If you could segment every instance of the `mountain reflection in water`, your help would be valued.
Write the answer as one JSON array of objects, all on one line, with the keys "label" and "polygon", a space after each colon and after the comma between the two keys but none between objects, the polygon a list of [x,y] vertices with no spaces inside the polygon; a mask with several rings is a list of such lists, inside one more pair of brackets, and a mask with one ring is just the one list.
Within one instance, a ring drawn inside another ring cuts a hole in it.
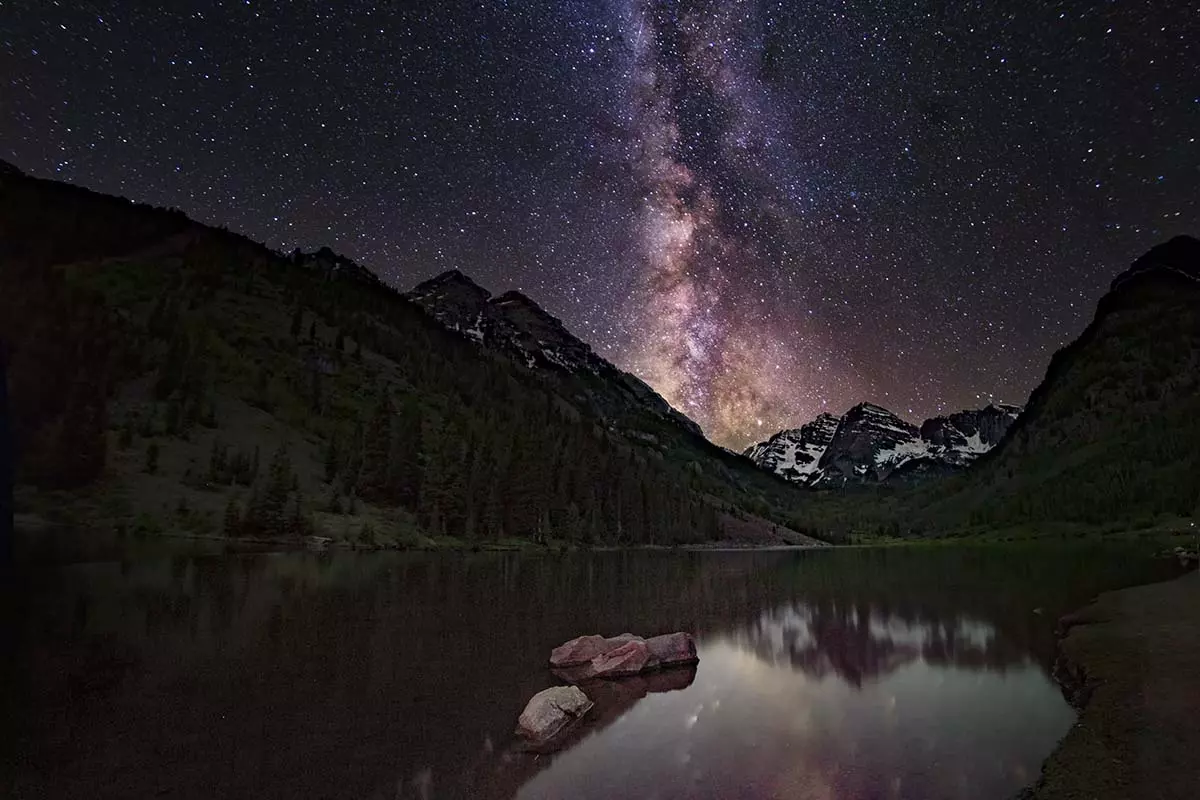
[{"label": "mountain reflection in water", "polygon": [[[30,570],[7,609],[10,653],[0,677],[10,689],[0,705],[0,794],[6,797],[216,796],[401,798],[564,797],[1006,798],[1035,777],[1039,765],[1073,717],[1049,676],[1055,619],[1101,590],[1168,575],[1171,567],[1098,550],[958,550],[707,553],[624,552],[568,555],[347,553],[152,557]],[[554,682],[545,665],[550,648],[580,633],[618,634],[628,629],[645,635],[687,629],[697,636],[700,662],[695,670],[593,687],[597,707],[561,753],[539,757],[514,750],[513,726],[528,697]]]}]

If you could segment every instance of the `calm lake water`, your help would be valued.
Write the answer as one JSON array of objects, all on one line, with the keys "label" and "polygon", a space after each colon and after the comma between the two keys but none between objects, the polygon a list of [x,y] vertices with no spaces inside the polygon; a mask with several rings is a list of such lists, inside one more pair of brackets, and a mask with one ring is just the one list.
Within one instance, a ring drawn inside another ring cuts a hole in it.
[{"label": "calm lake water", "polygon": [[[1108,550],[1043,549],[842,550],[821,552],[622,552],[570,555],[342,553],[323,554],[163,555],[30,569],[7,596],[0,729],[0,797],[605,798],[1004,799],[1035,779],[1043,759],[1075,718],[1050,676],[1054,620],[1102,590],[1174,575],[1173,565]],[[657,634],[681,629],[696,633],[700,659],[697,669],[601,687],[592,723],[560,754],[538,757],[513,752],[512,727],[529,697],[555,682],[545,667],[550,648],[582,632]]]}]

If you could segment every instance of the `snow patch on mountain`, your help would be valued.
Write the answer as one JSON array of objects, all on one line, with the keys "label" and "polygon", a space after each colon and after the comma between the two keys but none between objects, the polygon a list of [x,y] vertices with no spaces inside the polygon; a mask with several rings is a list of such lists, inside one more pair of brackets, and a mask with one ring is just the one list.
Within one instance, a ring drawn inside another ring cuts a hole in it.
[{"label": "snow patch on mountain", "polygon": [[969,410],[927,420],[918,428],[885,408],[864,402],[854,407],[841,417],[824,414],[801,428],[784,430],[743,452],[754,463],[791,481],[810,487],[882,482],[961,470],[997,445],[1021,410],[1018,406],[994,404],[978,410]]}]

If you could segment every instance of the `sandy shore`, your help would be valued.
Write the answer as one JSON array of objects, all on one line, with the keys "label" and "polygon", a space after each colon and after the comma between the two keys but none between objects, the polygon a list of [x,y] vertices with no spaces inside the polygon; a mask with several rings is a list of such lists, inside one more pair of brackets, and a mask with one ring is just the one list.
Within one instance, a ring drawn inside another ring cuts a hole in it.
[{"label": "sandy shore", "polygon": [[1056,671],[1072,702],[1081,709],[1080,719],[1044,764],[1041,780],[1021,796],[1030,800],[1141,800],[1200,799],[1200,574],[1193,572],[1173,581],[1106,593],[1093,604],[1063,620],[1065,633]]}]

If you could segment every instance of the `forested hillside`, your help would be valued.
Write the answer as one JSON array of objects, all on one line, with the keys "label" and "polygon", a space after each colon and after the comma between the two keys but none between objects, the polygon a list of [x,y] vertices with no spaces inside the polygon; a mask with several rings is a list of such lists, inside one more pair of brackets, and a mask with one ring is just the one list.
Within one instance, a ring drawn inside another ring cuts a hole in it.
[{"label": "forested hillside", "polygon": [[8,351],[18,459],[18,511],[25,515],[133,532],[178,531],[275,538],[322,534],[366,545],[412,544],[445,537],[481,544],[515,538],[581,543],[680,543],[729,538],[763,541],[803,540],[783,525],[799,491],[708,442],[678,421],[638,402],[620,405],[588,383],[598,378],[536,369],[454,332],[362,268],[329,252],[284,256],[237,235],[194,223],[178,212],[147,207],[5,169],[0,175],[0,337]]},{"label": "forested hillside", "polygon": [[1078,339],[1054,356],[1043,383],[1033,393],[1027,407],[999,446],[964,477],[944,488],[924,513],[932,525],[963,524],[990,527],[1057,521],[1098,525],[1123,522],[1147,524],[1161,516],[1191,516],[1200,497],[1200,241],[1180,236],[1151,250],[1115,279],[1109,292],[1100,302],[1094,320]]},{"label": "forested hillside", "polygon": [[1053,536],[1069,531],[1076,535],[1187,527],[1185,520],[1200,515],[1200,241],[1180,236],[1151,250],[1115,279],[1108,294],[1100,302],[1093,322],[1075,341],[1057,353],[1023,411],[993,450],[979,458],[963,475],[936,479],[917,487],[869,487],[850,491],[818,490],[796,509],[792,524],[838,542],[849,536],[910,538],[1013,533],[1022,536]]}]

